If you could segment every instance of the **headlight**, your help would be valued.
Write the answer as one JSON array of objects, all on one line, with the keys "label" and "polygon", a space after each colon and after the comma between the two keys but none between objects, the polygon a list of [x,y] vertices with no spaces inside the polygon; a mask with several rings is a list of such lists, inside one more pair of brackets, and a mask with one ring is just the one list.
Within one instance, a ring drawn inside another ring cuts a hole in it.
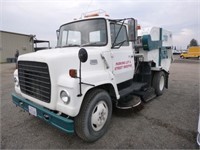
[{"label": "headlight", "polygon": [[60,93],[60,97],[62,101],[66,104],[68,104],[70,101],[70,97],[67,91],[62,90]]},{"label": "headlight", "polygon": [[18,87],[19,86],[19,82],[17,77],[14,77],[14,82],[16,87],[17,86]]}]

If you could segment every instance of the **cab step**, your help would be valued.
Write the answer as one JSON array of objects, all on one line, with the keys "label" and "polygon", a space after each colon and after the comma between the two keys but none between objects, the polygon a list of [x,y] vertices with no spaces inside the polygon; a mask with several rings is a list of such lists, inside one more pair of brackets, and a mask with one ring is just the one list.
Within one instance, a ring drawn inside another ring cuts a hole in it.
[{"label": "cab step", "polygon": [[151,100],[156,97],[155,90],[154,88],[150,87],[145,91],[135,91],[131,93],[134,95],[140,96],[142,101],[145,102],[147,102]]},{"label": "cab step", "polygon": [[141,91],[142,89],[142,91],[146,89],[147,87],[147,83],[135,82],[133,82],[129,87],[125,88],[120,91],[119,92],[120,98],[121,98],[125,97],[129,95],[134,91]]},{"label": "cab step", "polygon": [[116,103],[116,107],[120,109],[129,109],[139,106],[141,103],[142,102],[140,97],[138,96],[134,96],[136,95],[132,96],[128,96],[121,99]]}]

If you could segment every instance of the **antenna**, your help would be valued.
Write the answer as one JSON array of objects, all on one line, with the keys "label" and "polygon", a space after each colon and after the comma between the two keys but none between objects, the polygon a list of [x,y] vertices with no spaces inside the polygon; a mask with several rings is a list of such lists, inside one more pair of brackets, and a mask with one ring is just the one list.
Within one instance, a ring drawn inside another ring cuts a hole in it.
[{"label": "antenna", "polygon": [[[93,1],[94,0],[92,0],[88,3],[86,11],[82,11],[84,12],[87,12]],[[79,19],[80,19],[84,18],[83,14],[85,13],[82,13]]]},{"label": "antenna", "polygon": [[94,0],[91,0],[89,4],[88,2],[88,5],[86,11],[87,12],[93,1]]}]

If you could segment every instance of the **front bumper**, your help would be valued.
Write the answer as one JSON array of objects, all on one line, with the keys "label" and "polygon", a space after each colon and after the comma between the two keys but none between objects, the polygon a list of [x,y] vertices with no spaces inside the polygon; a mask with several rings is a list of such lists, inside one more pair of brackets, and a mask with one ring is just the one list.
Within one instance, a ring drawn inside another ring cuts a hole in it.
[{"label": "front bumper", "polygon": [[70,133],[74,133],[74,121],[70,119],[63,117],[45,108],[33,103],[32,102],[25,99],[16,95],[17,94],[12,94],[12,100],[15,105],[20,107],[25,110],[25,111],[30,112],[30,108],[34,110],[34,115],[39,118],[58,128],[64,131],[65,132]]}]

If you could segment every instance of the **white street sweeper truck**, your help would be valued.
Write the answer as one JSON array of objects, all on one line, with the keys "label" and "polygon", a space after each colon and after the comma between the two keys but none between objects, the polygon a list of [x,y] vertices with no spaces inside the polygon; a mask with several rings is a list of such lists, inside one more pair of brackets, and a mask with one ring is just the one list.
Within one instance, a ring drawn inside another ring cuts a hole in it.
[{"label": "white street sweeper truck", "polygon": [[12,94],[13,103],[31,114],[40,118],[58,128],[68,133],[75,133],[81,138],[86,141],[92,142],[97,140],[105,134],[109,127],[111,119],[113,106],[122,109],[128,109],[138,106],[142,101],[145,102],[163,94],[165,88],[168,88],[168,83],[169,71],[172,55],[172,33],[160,27],[142,28],[140,29],[135,18],[116,19],[112,19],[106,15],[101,15],[98,13],[91,13],[85,14],[83,18],[61,25],[57,32],[58,43],[56,49],[43,50],[19,56],[18,61],[18,68],[14,71],[15,91],[17,92]]}]

